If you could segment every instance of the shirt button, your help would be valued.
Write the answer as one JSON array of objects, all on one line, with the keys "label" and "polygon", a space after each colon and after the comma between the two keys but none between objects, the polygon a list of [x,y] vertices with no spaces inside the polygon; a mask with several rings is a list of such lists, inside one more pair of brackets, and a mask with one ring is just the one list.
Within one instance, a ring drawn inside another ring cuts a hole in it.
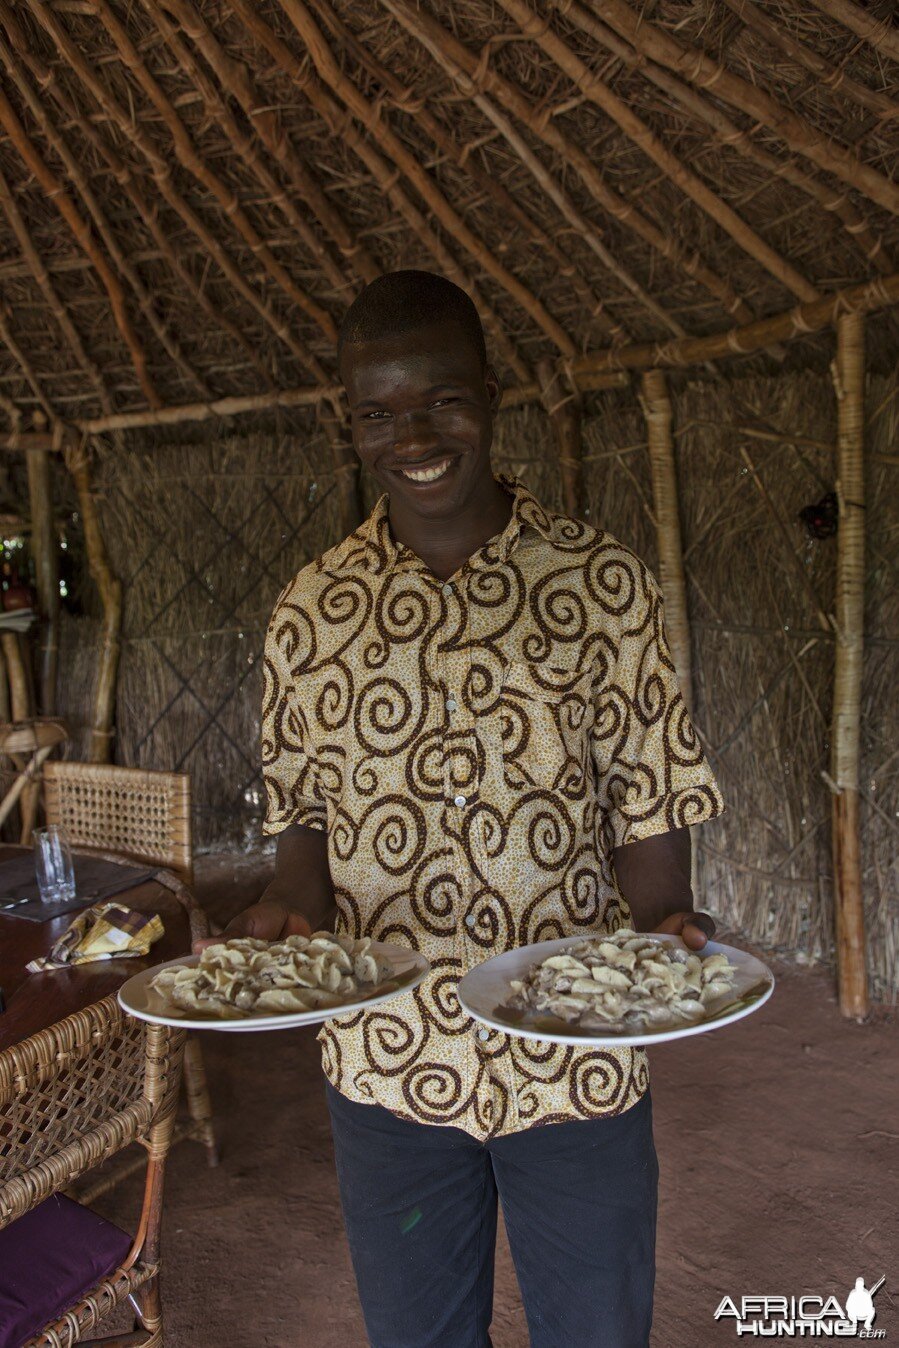
[{"label": "shirt button", "polygon": [[451,583],[447,582],[442,585],[441,589],[443,594],[449,595],[453,593],[453,587]]},{"label": "shirt button", "polygon": [[487,1028],[483,1028],[478,1031],[478,1036],[479,1040],[483,1041],[487,1041],[490,1037],[490,1032]]},{"label": "shirt button", "polygon": [[448,697],[445,703],[446,709],[451,712],[456,710],[457,706],[456,700],[452,697]]},{"label": "shirt button", "polygon": [[458,807],[463,807],[467,803],[466,798],[464,795],[459,794],[454,797],[454,804]]},{"label": "shirt button", "polygon": [[473,914],[466,915],[465,922],[466,926],[470,929],[474,929],[476,920]]}]

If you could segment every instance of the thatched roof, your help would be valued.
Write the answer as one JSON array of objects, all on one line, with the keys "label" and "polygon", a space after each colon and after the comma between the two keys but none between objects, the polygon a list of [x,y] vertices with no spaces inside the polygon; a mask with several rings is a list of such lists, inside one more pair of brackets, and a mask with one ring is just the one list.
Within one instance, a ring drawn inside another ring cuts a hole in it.
[{"label": "thatched roof", "polygon": [[[0,0],[0,238],[0,408],[11,428],[30,429],[34,412],[78,423],[233,397],[267,405],[275,392],[332,386],[335,324],[359,285],[384,270],[413,264],[445,272],[470,290],[484,315],[493,351],[511,385],[535,388],[541,359],[561,363],[581,387],[600,386],[610,370],[689,362],[765,349],[755,362],[785,359],[776,341],[829,322],[838,291],[868,308],[899,298],[895,170],[899,41],[883,0],[592,0],[111,0]],[[886,362],[888,319],[868,343],[872,364]],[[829,357],[832,339],[809,337],[803,351]]]}]

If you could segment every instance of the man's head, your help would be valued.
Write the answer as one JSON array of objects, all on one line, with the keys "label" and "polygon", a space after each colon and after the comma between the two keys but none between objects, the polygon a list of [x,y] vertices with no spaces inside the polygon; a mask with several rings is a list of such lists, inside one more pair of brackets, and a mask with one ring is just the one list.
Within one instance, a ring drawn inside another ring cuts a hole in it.
[{"label": "man's head", "polygon": [[499,380],[487,361],[482,327],[475,306],[463,291],[443,277],[427,272],[409,270],[386,274],[368,285],[353,302],[341,325],[338,346],[339,371],[347,390],[355,449],[363,463],[391,496],[391,507],[421,518],[449,517],[456,514],[493,480],[490,460],[493,420],[500,398]]}]

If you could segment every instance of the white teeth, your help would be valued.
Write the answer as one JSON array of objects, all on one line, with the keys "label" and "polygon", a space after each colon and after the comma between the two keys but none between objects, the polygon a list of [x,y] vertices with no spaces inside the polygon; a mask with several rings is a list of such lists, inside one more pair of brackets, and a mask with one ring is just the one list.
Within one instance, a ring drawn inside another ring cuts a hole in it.
[{"label": "white teeth", "polygon": [[433,481],[442,476],[448,467],[450,462],[449,459],[433,467],[424,469],[412,470],[401,470],[405,476],[416,482],[428,482]]}]

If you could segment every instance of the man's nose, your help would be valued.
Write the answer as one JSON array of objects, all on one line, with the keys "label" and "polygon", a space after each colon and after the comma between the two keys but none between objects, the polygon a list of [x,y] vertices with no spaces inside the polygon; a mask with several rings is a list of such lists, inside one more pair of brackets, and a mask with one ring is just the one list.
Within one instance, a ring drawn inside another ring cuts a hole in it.
[{"label": "man's nose", "polygon": [[419,458],[434,447],[436,440],[436,435],[428,413],[414,412],[394,419],[394,447],[400,454],[413,458]]}]

